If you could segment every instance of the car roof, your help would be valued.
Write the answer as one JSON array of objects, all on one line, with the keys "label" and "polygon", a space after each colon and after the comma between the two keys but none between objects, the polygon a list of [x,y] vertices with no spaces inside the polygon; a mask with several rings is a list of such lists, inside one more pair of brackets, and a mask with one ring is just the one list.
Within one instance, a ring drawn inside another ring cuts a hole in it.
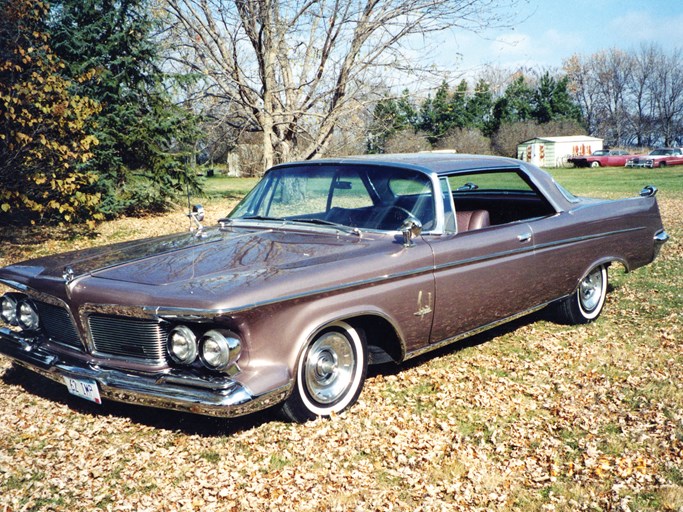
[{"label": "car roof", "polygon": [[359,164],[386,165],[417,169],[428,172],[443,173],[449,172],[482,169],[495,169],[515,167],[519,168],[522,162],[512,158],[484,155],[479,155],[438,152],[426,152],[424,153],[386,154],[378,155],[363,155],[338,158],[327,158],[302,162],[294,162],[282,165],[321,164]]}]

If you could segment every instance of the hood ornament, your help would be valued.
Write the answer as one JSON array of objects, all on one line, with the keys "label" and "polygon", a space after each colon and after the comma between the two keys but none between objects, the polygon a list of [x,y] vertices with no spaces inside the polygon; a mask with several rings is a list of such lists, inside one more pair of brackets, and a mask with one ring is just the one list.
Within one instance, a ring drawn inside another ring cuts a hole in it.
[{"label": "hood ornament", "polygon": [[70,266],[68,265],[64,267],[64,268],[62,276],[64,280],[67,285],[73,281],[75,277],[74,269]]}]

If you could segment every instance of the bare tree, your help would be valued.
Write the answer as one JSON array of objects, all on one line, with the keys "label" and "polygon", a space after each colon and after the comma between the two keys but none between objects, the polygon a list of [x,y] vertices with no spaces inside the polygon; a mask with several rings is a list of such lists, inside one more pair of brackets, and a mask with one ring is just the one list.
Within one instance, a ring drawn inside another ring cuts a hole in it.
[{"label": "bare tree", "polygon": [[218,98],[224,104],[223,111],[233,113],[236,128],[258,132],[263,136],[263,167],[293,158],[313,158],[323,153],[329,144],[336,126],[364,106],[359,98],[375,83],[380,71],[407,71],[416,65],[403,55],[404,44],[416,42],[418,38],[448,28],[477,29],[511,24],[510,13],[519,0],[162,0],[177,39],[170,57],[186,68],[202,76],[206,95]]},{"label": "bare tree", "polygon": [[664,145],[669,146],[676,142],[681,143],[681,138],[678,132],[681,127],[683,112],[683,72],[680,68],[681,50],[677,49],[668,55],[661,55],[653,77],[653,95],[655,99],[655,106],[660,129],[660,136]]},{"label": "bare tree", "polygon": [[409,153],[425,151],[431,151],[432,147],[428,140],[427,134],[420,132],[416,132],[411,128],[407,128],[394,134],[387,139],[385,146],[386,153]]},{"label": "bare tree", "polygon": [[661,59],[662,53],[661,48],[651,44],[641,46],[640,51],[634,55],[632,72],[629,78],[628,85],[630,100],[627,109],[632,131],[632,140],[628,141],[638,146],[652,145],[655,134],[655,120],[656,114],[655,110],[656,100],[653,94],[652,83],[658,63]]},{"label": "bare tree", "polygon": [[588,131],[594,134],[598,134],[598,125],[600,117],[601,101],[597,84],[598,79],[596,75],[593,71],[592,63],[590,58],[585,58],[579,55],[573,55],[564,62],[564,70],[569,78],[569,88],[570,92],[581,108]]},{"label": "bare tree", "polygon": [[683,56],[683,52],[679,47],[666,51],[656,45],[644,45],[637,51],[626,52],[615,49],[599,52],[588,57],[573,56],[565,62],[564,68],[570,79],[570,86],[573,97],[580,103],[590,134],[605,138],[608,145],[616,146],[671,145],[683,143],[683,71],[678,64]]},{"label": "bare tree", "polygon": [[435,147],[437,149],[451,149],[455,150],[459,153],[482,154],[492,154],[491,140],[482,134],[480,130],[476,128],[455,128],[450,131],[442,138],[438,142]]}]

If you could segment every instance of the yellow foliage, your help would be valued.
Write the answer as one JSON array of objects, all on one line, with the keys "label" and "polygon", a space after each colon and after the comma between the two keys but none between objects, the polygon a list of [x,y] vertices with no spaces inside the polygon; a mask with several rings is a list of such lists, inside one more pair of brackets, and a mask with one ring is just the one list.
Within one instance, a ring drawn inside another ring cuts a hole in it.
[{"label": "yellow foliage", "polygon": [[[49,37],[39,29],[48,13],[48,4],[31,0],[14,0],[0,6],[0,16],[7,23],[17,27],[19,37],[11,39],[6,60],[0,62],[0,71],[13,73],[12,80],[0,82],[0,111],[6,112],[4,127],[0,128],[0,140],[4,141],[0,149],[0,211],[5,212],[32,212],[39,217],[55,220],[62,219],[68,222],[79,219],[96,218],[95,210],[101,199],[100,194],[90,189],[97,180],[96,176],[78,171],[78,165],[93,157],[89,149],[99,141],[90,131],[90,118],[100,110],[100,105],[89,98],[71,94],[72,83],[59,74],[64,65],[53,53],[47,43]],[[82,82],[96,75],[96,70],[90,70],[75,80]],[[51,179],[44,173],[47,168],[51,171]]]}]

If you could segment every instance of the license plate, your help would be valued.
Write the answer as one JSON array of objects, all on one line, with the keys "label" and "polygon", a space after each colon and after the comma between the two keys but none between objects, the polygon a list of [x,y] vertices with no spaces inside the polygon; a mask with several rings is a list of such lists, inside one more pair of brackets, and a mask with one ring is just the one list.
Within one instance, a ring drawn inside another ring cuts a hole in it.
[{"label": "license plate", "polygon": [[101,404],[101,399],[96,381],[89,379],[78,379],[62,376],[69,392],[74,395],[96,403]]}]

